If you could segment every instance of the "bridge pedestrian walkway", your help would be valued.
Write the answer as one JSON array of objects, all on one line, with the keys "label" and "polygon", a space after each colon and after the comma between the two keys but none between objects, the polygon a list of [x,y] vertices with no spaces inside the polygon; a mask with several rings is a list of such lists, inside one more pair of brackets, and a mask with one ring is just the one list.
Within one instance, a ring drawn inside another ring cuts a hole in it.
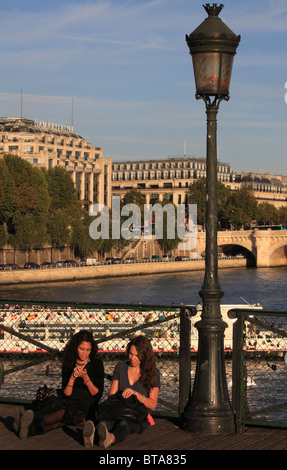
[{"label": "bridge pedestrian walkway", "polygon": [[[138,435],[131,435],[123,442],[108,449],[109,455],[115,455],[115,451],[120,451],[123,456],[125,451],[129,452],[136,451],[143,451],[147,453],[151,451],[167,451],[171,454],[175,454],[178,450],[182,456],[184,451],[221,450],[287,450],[287,429],[248,427],[245,432],[240,434],[218,435],[213,436],[201,434],[186,433],[179,425],[177,420],[169,418],[155,418],[155,425],[150,427],[145,433]],[[107,452],[96,445],[90,449],[86,449],[83,445],[81,429],[67,426],[43,435],[33,436],[23,440],[19,438],[13,427],[14,418],[13,407],[9,405],[0,405],[0,450],[71,450],[102,451],[103,455]]]}]

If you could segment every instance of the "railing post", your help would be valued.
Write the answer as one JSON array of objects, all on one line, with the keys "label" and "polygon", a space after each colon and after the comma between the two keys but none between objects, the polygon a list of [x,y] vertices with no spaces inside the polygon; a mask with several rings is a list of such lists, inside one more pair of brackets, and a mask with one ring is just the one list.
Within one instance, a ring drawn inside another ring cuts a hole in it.
[{"label": "railing post", "polygon": [[228,317],[236,321],[233,324],[233,330],[232,365],[232,405],[235,416],[236,432],[238,433],[242,432],[242,421],[241,423],[242,405],[241,401],[242,390],[241,386],[242,382],[241,357],[242,343],[242,315],[240,310],[232,310],[228,312]]},{"label": "railing post", "polygon": [[190,396],[191,380],[191,346],[190,348],[191,340],[191,323],[185,307],[182,307],[180,311],[180,338],[179,361],[179,414],[182,414]]},{"label": "railing post", "polygon": [[2,385],[2,384],[4,381],[4,366],[2,362],[0,360],[0,389]]},{"label": "railing post", "polygon": [[228,312],[228,316],[235,321],[233,325],[233,335],[232,358],[232,407],[235,414],[235,420],[236,430],[237,434],[238,434],[244,431],[244,426],[242,420],[243,398],[243,372],[242,368],[243,366],[242,362],[243,342],[243,336],[244,316],[242,311],[233,309]]}]

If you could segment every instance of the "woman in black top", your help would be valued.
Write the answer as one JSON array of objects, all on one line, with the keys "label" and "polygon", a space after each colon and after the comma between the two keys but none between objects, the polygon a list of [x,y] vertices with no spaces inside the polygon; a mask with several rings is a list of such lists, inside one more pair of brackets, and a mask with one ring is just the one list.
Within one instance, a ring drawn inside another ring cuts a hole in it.
[{"label": "woman in black top", "polygon": [[86,419],[94,412],[103,392],[104,376],[104,370],[102,361],[96,358],[97,349],[97,345],[93,338],[92,333],[82,330],[74,335],[65,347],[63,354],[62,379],[62,388],[60,396],[46,399],[43,407],[35,417],[33,410],[29,410],[21,417],[20,437],[22,439],[30,435],[40,432],[47,432],[53,429],[60,427],[64,424],[73,425],[84,425]]},{"label": "woman in black top", "polygon": [[[154,410],[157,405],[160,383],[160,375],[158,370],[155,365],[155,360],[153,350],[149,340],[146,336],[141,335],[133,338],[129,343],[127,349],[127,353],[129,358],[128,362],[119,362],[115,368],[109,393],[109,396],[116,394],[118,391],[122,391],[122,396],[127,399],[134,394],[138,401],[143,404],[149,410]],[[109,419],[101,421],[96,428],[99,439],[99,446],[106,448],[115,443],[123,441],[130,433],[137,433],[142,431],[143,427],[137,423],[131,423],[124,419],[118,420]],[[88,436],[91,435],[90,443],[92,443],[94,429],[92,421],[87,421],[84,428],[84,435],[86,443],[88,442]]]}]

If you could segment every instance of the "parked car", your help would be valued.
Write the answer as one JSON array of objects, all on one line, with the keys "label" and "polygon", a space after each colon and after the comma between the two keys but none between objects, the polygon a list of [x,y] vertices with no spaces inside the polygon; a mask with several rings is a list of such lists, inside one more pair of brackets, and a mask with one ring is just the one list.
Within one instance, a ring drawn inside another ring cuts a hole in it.
[{"label": "parked car", "polygon": [[38,264],[34,262],[26,262],[24,265],[24,269],[36,269],[40,268],[39,264]]},{"label": "parked car", "polygon": [[128,264],[135,263],[137,262],[136,258],[132,257],[128,257],[130,258],[126,258],[124,261],[124,263]]},{"label": "parked car", "polygon": [[142,258],[141,261],[143,263],[149,263],[150,262],[150,258],[144,257],[146,258]]},{"label": "parked car", "polygon": [[18,265],[19,264],[15,264],[14,263],[6,265],[8,266],[9,270],[16,270],[20,269]]},{"label": "parked car", "polygon": [[182,261],[190,261],[190,257],[188,256],[182,256]]},{"label": "parked car", "polygon": [[158,262],[162,259],[159,258],[161,257],[157,255],[153,255],[151,258],[151,261],[154,262]]},{"label": "parked car", "polygon": [[195,252],[193,252],[192,254],[191,252],[190,259],[193,260],[202,260],[203,258],[199,253]]},{"label": "parked car", "polygon": [[93,266],[101,264],[99,262],[96,258],[85,258],[87,259],[82,259],[80,262],[80,266]]},{"label": "parked car", "polygon": [[68,267],[76,266],[79,264],[74,260],[64,260],[64,266],[70,266]]},{"label": "parked car", "polygon": [[123,258],[114,258],[113,263],[114,264],[122,264],[124,262]]},{"label": "parked car", "polygon": [[177,256],[175,259],[175,261],[182,261],[182,256]]},{"label": "parked car", "polygon": [[64,266],[64,261],[60,261],[62,260],[59,261],[55,263],[56,267],[60,268]]},{"label": "parked car", "polygon": [[41,268],[52,268],[56,267],[55,263],[49,262],[44,262],[40,264]]},{"label": "parked car", "polygon": [[166,262],[170,261],[174,261],[174,257],[171,255],[163,255],[162,257],[162,261]]},{"label": "parked car", "polygon": [[5,264],[0,264],[0,271],[3,271],[8,269],[8,266]]},{"label": "parked car", "polygon": [[104,264],[113,264],[114,258],[112,257],[108,257],[107,259],[106,257]]}]

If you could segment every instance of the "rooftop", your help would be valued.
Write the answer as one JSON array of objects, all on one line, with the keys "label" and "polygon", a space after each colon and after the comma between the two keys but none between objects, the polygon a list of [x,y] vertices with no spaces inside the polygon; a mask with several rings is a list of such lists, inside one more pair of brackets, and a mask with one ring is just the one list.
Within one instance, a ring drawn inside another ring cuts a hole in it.
[{"label": "rooftop", "polygon": [[82,139],[80,135],[75,132],[73,126],[66,126],[47,122],[43,122],[36,120],[32,120],[20,117],[0,117],[0,132],[19,132],[36,133],[43,134],[43,133],[75,138]]}]

